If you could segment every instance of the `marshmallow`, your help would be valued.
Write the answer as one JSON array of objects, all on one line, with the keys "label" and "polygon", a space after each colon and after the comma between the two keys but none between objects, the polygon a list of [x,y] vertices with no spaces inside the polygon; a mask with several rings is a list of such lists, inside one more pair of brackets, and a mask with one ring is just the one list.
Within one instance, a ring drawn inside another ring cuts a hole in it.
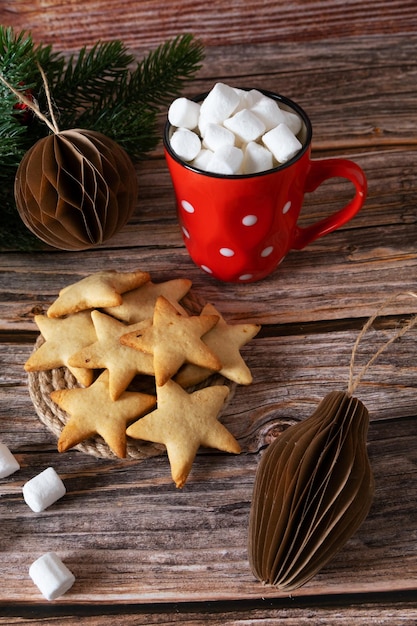
[{"label": "marshmallow", "polygon": [[171,138],[171,147],[178,156],[186,161],[192,161],[197,155],[201,148],[201,141],[197,134],[186,128],[178,128],[173,134]]},{"label": "marshmallow", "polygon": [[29,574],[35,584],[48,601],[54,600],[65,593],[71,588],[75,581],[75,577],[72,572],[68,569],[58,556],[53,552],[48,552],[32,563],[29,569]]},{"label": "marshmallow", "polygon": [[205,126],[207,122],[222,123],[226,118],[230,117],[238,106],[241,98],[234,88],[228,86],[222,83],[217,83],[208,94],[202,103],[200,109],[200,118],[199,122],[201,131],[203,130],[201,125]]},{"label": "marshmallow", "polygon": [[49,467],[39,474],[24,484],[23,489],[23,496],[26,503],[34,512],[40,512],[52,505],[56,501],[63,496],[66,492],[65,486],[54,469],[55,468]]},{"label": "marshmallow", "polygon": [[302,144],[285,124],[279,124],[279,125],[266,133],[262,138],[263,142],[276,158],[278,162],[283,163],[290,159],[302,148]]},{"label": "marshmallow", "polygon": [[205,130],[203,142],[204,147],[214,151],[223,145],[229,145],[233,146],[235,143],[235,135],[231,131],[224,127],[217,124],[212,123],[208,123],[208,124]]},{"label": "marshmallow", "polygon": [[[193,120],[191,113],[187,113],[196,102],[181,97],[172,103],[168,115],[170,121],[175,130],[171,138],[171,146],[179,157],[204,171],[225,175],[257,173],[271,169],[280,163],[284,163],[293,157],[303,147],[297,136],[302,128],[302,120],[298,114],[283,107],[273,98],[255,89],[245,90],[217,83],[207,95],[202,103],[193,108]],[[195,127],[197,110],[199,110],[198,123]]]},{"label": "marshmallow", "polygon": [[257,140],[265,131],[265,125],[257,116],[247,109],[244,109],[235,114],[234,116],[224,121],[224,126],[233,132],[241,142],[246,143]]},{"label": "marshmallow", "polygon": [[206,149],[202,149],[199,153],[191,163],[192,165],[198,169],[205,170],[207,170],[207,167],[210,160],[213,155],[213,151]]},{"label": "marshmallow", "polygon": [[284,115],[284,122],[293,133],[294,135],[298,135],[302,127],[302,122],[300,117],[295,113],[288,111],[281,111]]},{"label": "marshmallow", "polygon": [[238,106],[235,110],[236,111],[241,107],[245,97],[247,93],[244,89],[233,87],[234,90],[239,97],[240,102]]},{"label": "marshmallow", "polygon": [[285,115],[274,99],[264,96],[263,95],[249,110],[256,115],[265,125],[265,130],[268,131],[277,126],[281,123],[285,123]]},{"label": "marshmallow", "polygon": [[237,174],[239,171],[243,162],[243,154],[242,150],[234,146],[222,146],[214,152],[207,165],[207,171],[219,174],[228,175]]},{"label": "marshmallow", "polygon": [[18,462],[5,444],[0,443],[0,478],[4,478],[12,474],[21,468]]},{"label": "marshmallow", "polygon": [[180,97],[173,101],[170,106],[168,112],[168,120],[173,126],[186,128],[191,130],[197,128],[200,111],[200,106],[198,103],[184,97]]},{"label": "marshmallow", "polygon": [[252,89],[248,91],[244,91],[241,97],[240,106],[238,107],[240,110],[245,109],[250,109],[255,106],[257,102],[265,97],[261,92],[255,89]]},{"label": "marshmallow", "polygon": [[244,155],[243,168],[243,173],[248,174],[255,173],[271,169],[273,166],[273,155],[268,149],[255,142],[251,142],[247,144]]}]

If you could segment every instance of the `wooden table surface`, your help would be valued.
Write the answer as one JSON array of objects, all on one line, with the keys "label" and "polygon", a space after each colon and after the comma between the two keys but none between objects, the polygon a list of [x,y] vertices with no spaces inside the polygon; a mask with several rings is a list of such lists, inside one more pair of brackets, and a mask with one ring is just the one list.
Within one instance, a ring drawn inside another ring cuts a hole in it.
[{"label": "wooden table surface", "polygon": [[[8,445],[22,469],[0,482],[0,624],[9,624],[251,624],[322,625],[417,624],[417,346],[415,329],[393,343],[371,367],[356,393],[370,411],[368,449],[377,487],[369,516],[343,549],[308,583],[290,595],[257,582],[248,565],[247,533],[254,478],[263,447],[285,427],[309,416],[327,391],[346,390],[352,347],[365,321],[394,293],[417,290],[417,9],[414,1],[346,2],[229,2],[174,2],[163,5],[157,2],[4,2],[0,8],[1,23],[32,30],[36,39],[70,51],[100,39],[122,38],[139,55],[179,32],[192,31],[207,46],[204,65],[187,93],[201,93],[220,80],[234,86],[263,87],[295,99],[310,115],[313,125],[313,157],[349,156],[364,169],[370,186],[364,208],[349,224],[300,251],[291,251],[277,271],[261,282],[239,286],[217,282],[194,266],[185,250],[177,223],[173,193],[161,146],[138,168],[139,194],[136,213],[122,231],[101,248],[75,253],[47,249],[34,253],[10,251],[1,253],[1,319],[0,440]],[[260,323],[263,330],[241,351],[255,377],[251,387],[238,387],[222,418],[242,445],[242,454],[234,456],[206,450],[199,452],[184,490],[174,488],[165,454],[146,461],[98,459],[78,451],[57,452],[55,436],[39,421],[30,399],[24,366],[38,333],[32,317],[47,308],[62,287],[100,269],[148,270],[155,282],[186,276],[201,299],[212,302],[229,322],[244,321]],[[40,555],[54,550],[77,577],[72,590],[48,604],[28,576],[29,565]],[[387,307],[360,344],[358,368],[417,311],[417,299],[405,295]],[[67,495],[41,514],[34,514],[22,500],[22,484],[48,466],[53,466],[66,484]],[[327,182],[305,200],[303,223],[334,211],[351,196],[349,183]]]}]

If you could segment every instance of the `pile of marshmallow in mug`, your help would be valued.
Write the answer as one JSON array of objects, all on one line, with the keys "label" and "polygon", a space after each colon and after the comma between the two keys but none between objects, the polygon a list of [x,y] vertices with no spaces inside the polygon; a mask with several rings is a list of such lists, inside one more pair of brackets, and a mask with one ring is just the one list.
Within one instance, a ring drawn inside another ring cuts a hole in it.
[{"label": "pile of marshmallow in mug", "polygon": [[302,126],[301,119],[296,113],[279,108],[278,102],[255,89],[247,91],[229,86],[223,83],[217,83],[201,103],[182,97],[173,101],[168,112],[168,120],[174,128],[170,141],[171,147],[178,157],[198,169],[222,175],[251,174],[265,171],[284,163],[293,157],[303,147],[297,136]]}]

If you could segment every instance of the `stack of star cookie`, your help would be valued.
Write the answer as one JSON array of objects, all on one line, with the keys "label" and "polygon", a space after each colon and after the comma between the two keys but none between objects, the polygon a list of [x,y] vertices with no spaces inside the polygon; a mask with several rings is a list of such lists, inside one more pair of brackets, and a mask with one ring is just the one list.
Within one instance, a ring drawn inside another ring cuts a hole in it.
[{"label": "stack of star cookie", "polygon": [[[57,450],[64,451],[95,435],[100,435],[117,457],[125,458],[127,438],[163,444],[166,448],[171,468],[172,477],[177,487],[184,485],[190,472],[195,456],[200,446],[216,448],[225,452],[240,453],[240,445],[218,418],[230,389],[225,384],[209,384],[196,390],[195,386],[210,378],[216,372],[234,383],[248,385],[252,380],[252,375],[240,353],[240,348],[257,334],[260,327],[254,324],[227,324],[215,307],[207,304],[198,315],[189,314],[180,302],[191,289],[191,281],[181,278],[155,284],[148,273],[139,270],[132,272],[101,271],[86,277],[64,288],[45,314],[34,317],[44,341],[35,350],[25,364],[25,371],[32,372],[67,367],[79,383],[77,387],[53,390],[50,395],[54,403],[69,415],[59,437]],[[151,393],[132,390],[132,383],[139,377],[152,378],[153,386]]]}]

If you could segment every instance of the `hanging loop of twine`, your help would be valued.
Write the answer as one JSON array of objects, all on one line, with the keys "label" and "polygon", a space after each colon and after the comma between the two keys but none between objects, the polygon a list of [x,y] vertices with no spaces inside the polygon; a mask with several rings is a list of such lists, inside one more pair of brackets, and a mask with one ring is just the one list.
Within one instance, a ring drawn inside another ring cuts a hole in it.
[{"label": "hanging loop of twine", "polygon": [[357,353],[359,344],[365,334],[384,309],[401,296],[409,296],[417,298],[417,293],[411,292],[399,292],[385,301],[367,321],[358,336],[353,348],[351,357],[349,375],[349,380],[347,392],[350,397],[353,394],[363,377],[370,367],[386,348],[413,328],[417,323],[417,315],[413,317],[388,340],[369,360],[362,368],[355,379],[353,372],[354,372],[355,357]]},{"label": "hanging loop of twine", "polygon": [[59,128],[54,114],[49,86],[45,73],[39,63],[37,63],[41,75],[45,90],[49,109],[50,119],[42,113],[37,103],[33,101],[20,91],[16,90],[0,73],[0,81],[26,106],[37,115],[36,116],[47,125],[50,130],[55,134],[59,134]]}]

